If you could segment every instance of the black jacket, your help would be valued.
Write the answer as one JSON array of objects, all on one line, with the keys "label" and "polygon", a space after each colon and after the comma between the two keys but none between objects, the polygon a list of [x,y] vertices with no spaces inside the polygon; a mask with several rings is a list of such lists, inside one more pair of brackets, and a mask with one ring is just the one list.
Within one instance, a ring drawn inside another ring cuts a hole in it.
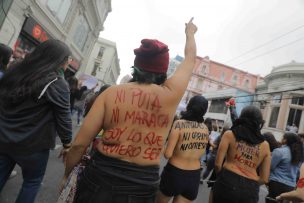
[{"label": "black jacket", "polygon": [[71,142],[72,138],[72,125],[70,109],[70,94],[68,85],[64,79],[58,76],[58,80],[49,85],[42,97],[38,100],[31,98],[24,100],[21,104],[7,108],[0,107],[0,153],[28,154],[46,149],[50,149],[55,147],[55,142],[56,134],[58,134],[63,144],[67,144]]}]

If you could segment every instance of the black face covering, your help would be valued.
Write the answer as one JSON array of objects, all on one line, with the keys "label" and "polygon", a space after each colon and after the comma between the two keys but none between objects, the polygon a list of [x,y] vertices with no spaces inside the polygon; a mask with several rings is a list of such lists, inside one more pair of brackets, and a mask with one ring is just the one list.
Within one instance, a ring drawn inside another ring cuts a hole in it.
[{"label": "black face covering", "polygon": [[234,134],[237,141],[244,141],[248,144],[255,145],[262,143],[265,140],[260,131],[263,125],[263,122],[259,122],[251,119],[245,118],[239,118],[234,122],[232,127],[231,128],[231,129]]}]

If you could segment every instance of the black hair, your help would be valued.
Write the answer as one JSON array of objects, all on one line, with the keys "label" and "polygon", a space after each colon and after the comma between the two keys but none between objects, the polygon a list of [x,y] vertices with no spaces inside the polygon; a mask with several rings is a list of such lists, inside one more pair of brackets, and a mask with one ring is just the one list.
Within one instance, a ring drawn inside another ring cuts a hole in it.
[{"label": "black hair", "polygon": [[237,142],[243,141],[250,145],[256,145],[261,143],[265,141],[264,135],[263,137],[261,133],[261,132],[264,122],[260,109],[254,106],[246,106],[242,111],[240,117],[233,122],[233,127],[232,125],[231,129],[235,137]]},{"label": "black hair", "polygon": [[182,111],[181,114],[181,119],[183,119],[191,121],[196,121],[200,123],[205,121],[203,117],[205,114],[207,110],[208,106],[208,102],[203,96],[197,95],[198,96],[193,96],[188,103],[187,108],[186,106],[186,111]]},{"label": "black hair", "polygon": [[9,62],[11,56],[13,52],[11,48],[4,44],[0,43],[0,71],[5,71],[7,68],[7,66]]},{"label": "black hair", "polygon": [[263,134],[263,135],[265,139],[268,143],[270,147],[270,150],[271,152],[275,149],[279,147],[279,144],[272,133],[271,132],[267,132]]},{"label": "black hair", "polygon": [[250,121],[254,126],[255,127],[260,130],[263,127],[264,123],[263,117],[261,112],[260,109],[255,106],[246,106],[241,112],[240,119],[246,119],[250,120]]},{"label": "black hair", "polygon": [[212,130],[214,131],[218,131],[218,125],[214,124],[212,124]]},{"label": "black hair", "polygon": [[284,140],[286,140],[286,145],[290,148],[291,154],[292,160],[291,158],[291,163],[295,165],[301,163],[303,160],[303,143],[302,143],[300,138],[297,134],[290,132],[286,132],[283,137]]},{"label": "black hair", "polygon": [[133,71],[132,76],[133,78],[128,82],[136,82],[140,84],[155,84],[159,85],[163,84],[166,80],[167,78],[167,74],[165,73],[154,73],[145,71],[137,67],[133,66]]},{"label": "black hair", "polygon": [[21,61],[11,66],[3,77],[0,82],[0,105],[15,105],[23,100],[32,96],[36,97],[47,83],[54,79],[58,76],[58,71],[68,60],[69,56],[71,56],[71,52],[66,44],[58,40],[47,40],[36,47],[34,51],[30,53]]},{"label": "black hair", "polygon": [[74,76],[72,77],[68,77],[70,78],[66,79],[69,85],[70,90],[71,92],[75,92],[78,88],[78,79]]},{"label": "black hair", "polygon": [[209,133],[210,134],[212,130],[212,119],[208,117],[207,117],[204,122],[205,125],[207,126]]},{"label": "black hair", "polygon": [[304,133],[298,133],[298,136],[302,139],[304,139]]}]

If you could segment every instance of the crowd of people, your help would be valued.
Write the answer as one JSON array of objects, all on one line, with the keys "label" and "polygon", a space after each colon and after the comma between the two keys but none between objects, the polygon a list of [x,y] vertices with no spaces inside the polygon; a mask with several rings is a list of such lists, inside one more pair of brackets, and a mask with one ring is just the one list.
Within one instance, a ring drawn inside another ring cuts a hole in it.
[{"label": "crowd of people", "polygon": [[[57,134],[62,142],[62,149],[60,153],[64,160],[65,170],[59,191],[64,191],[69,185],[70,177],[88,151],[91,156],[84,168],[78,175],[72,199],[66,202],[146,203],[191,202],[197,198],[201,178],[207,181],[210,188],[209,202],[218,203],[256,203],[259,199],[259,187],[265,184],[270,190],[265,202],[275,202],[283,200],[304,201],[303,135],[289,131],[284,134],[282,142],[278,143],[271,133],[262,134],[264,121],[260,110],[254,106],[246,106],[238,117],[236,113],[234,99],[229,100],[227,104],[230,110],[232,126],[223,126],[220,131],[218,122],[205,117],[209,102],[202,96],[195,96],[190,99],[185,110],[179,117],[175,115],[176,109],[186,89],[195,65],[196,55],[195,35],[197,28],[192,19],[184,26],[186,37],[184,59],[172,76],[168,79],[166,74],[169,63],[169,50],[167,45],[155,39],[143,39],[139,48],[134,50],[135,57],[132,78],[129,83],[102,87],[95,95],[94,88],[90,90],[74,77],[64,79],[64,72],[71,61],[71,52],[67,45],[58,40],[49,40],[38,45],[34,51],[26,55],[24,59],[9,65],[12,49],[0,43],[0,193],[17,163],[22,169],[23,182],[16,203],[33,203],[38,192],[46,170],[50,149],[54,148]],[[77,110],[77,124],[81,127],[72,142],[72,114]],[[160,176],[160,161],[162,154],[168,161]],[[202,162],[206,162],[207,167],[202,170]]]}]

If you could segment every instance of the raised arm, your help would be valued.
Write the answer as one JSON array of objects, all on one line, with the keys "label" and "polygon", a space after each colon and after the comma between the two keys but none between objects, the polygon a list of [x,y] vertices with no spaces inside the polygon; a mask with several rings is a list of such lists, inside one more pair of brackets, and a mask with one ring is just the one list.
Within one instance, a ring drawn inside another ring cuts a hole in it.
[{"label": "raised arm", "polygon": [[196,33],[197,29],[196,25],[193,24],[193,18],[191,18],[191,20],[187,23],[186,24],[185,32],[186,36],[185,53],[185,57],[181,64],[177,67],[177,69],[172,77],[167,80],[164,84],[164,86],[168,87],[173,93],[174,94],[180,97],[183,95],[185,90],[192,75],[192,72],[195,64],[196,56],[196,45],[194,35]]}]

